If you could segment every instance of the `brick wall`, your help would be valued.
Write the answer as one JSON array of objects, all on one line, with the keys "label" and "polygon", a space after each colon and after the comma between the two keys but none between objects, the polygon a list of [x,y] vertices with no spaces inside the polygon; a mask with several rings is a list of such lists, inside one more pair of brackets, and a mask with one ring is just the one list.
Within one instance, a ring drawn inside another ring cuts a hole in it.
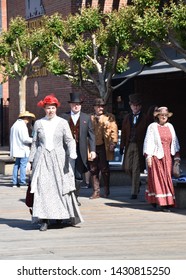
[{"label": "brick wall", "polygon": [[[69,106],[68,102],[69,98],[69,93],[74,90],[70,82],[62,77],[57,77],[49,74],[45,77],[28,78],[26,88],[27,93],[26,104],[26,109],[36,114],[37,118],[43,117],[43,111],[37,107],[37,103],[47,95],[51,93],[55,94],[62,104],[58,111],[59,115],[62,112],[69,110]],[[64,0],[42,0],[46,15],[50,15],[56,12],[62,13],[66,17],[70,12],[73,13],[77,12],[80,7],[85,6],[89,4],[96,6],[99,4],[103,9],[105,11],[109,10],[115,7],[120,7],[126,4],[126,1],[122,0],[119,1],[113,0],[100,1],[92,0],[93,1],[77,0],[68,1]],[[9,126],[11,126],[16,119],[19,113],[19,81],[17,80],[10,79],[9,87],[10,101],[10,105],[9,112],[10,110]],[[7,9],[8,17],[9,21],[11,17],[15,17],[19,15],[26,18],[26,10],[25,1],[15,0],[13,1],[7,0],[8,7]],[[86,113],[92,111],[92,103],[95,96],[91,96],[82,90],[78,89],[84,97],[85,101],[83,105],[83,109]],[[37,97],[34,94],[34,85],[36,81],[38,84],[39,89]]]}]

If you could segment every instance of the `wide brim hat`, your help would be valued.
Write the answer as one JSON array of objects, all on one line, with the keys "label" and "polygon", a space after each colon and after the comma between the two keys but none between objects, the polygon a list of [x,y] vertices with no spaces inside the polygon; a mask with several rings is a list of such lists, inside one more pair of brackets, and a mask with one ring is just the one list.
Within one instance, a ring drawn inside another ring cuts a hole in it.
[{"label": "wide brim hat", "polygon": [[45,107],[46,103],[47,104],[51,105],[54,104],[58,107],[60,106],[60,102],[58,100],[54,95],[55,94],[51,94],[49,95],[48,95],[42,100],[37,103],[37,106],[40,107]]},{"label": "wide brim hat", "polygon": [[140,94],[133,94],[129,95],[129,104],[133,104],[140,105],[142,102],[142,98]]},{"label": "wide brim hat", "polygon": [[83,103],[83,100],[81,96],[80,97],[80,93],[76,92],[72,92],[74,93],[70,93],[70,101],[69,99],[68,103]]},{"label": "wide brim hat", "polygon": [[21,118],[25,118],[26,117],[35,119],[35,115],[34,114],[29,112],[30,111],[24,111],[26,112],[21,112],[18,117]]},{"label": "wide brim hat", "polygon": [[106,105],[105,101],[101,98],[96,98],[94,101],[93,106],[105,106]]},{"label": "wide brim hat", "polygon": [[160,114],[165,114],[169,117],[170,117],[174,114],[171,112],[169,112],[168,108],[164,106],[160,107],[159,108],[155,110],[154,115],[154,117],[156,117]]}]

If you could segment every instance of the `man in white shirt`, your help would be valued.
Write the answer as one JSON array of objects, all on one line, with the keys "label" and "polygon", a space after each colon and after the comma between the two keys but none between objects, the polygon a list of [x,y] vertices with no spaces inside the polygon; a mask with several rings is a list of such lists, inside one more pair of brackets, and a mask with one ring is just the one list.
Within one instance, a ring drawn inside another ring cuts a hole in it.
[{"label": "man in white shirt", "polygon": [[70,93],[70,99],[68,102],[70,105],[70,112],[62,115],[62,117],[66,119],[69,123],[71,130],[73,136],[76,142],[77,153],[77,157],[74,163],[75,165],[74,171],[75,175],[76,190],[75,194],[77,199],[78,205],[81,205],[78,199],[80,189],[80,185],[83,180],[83,174],[89,170],[88,155],[88,149],[90,152],[90,159],[92,160],[96,157],[95,136],[91,119],[89,115],[81,111],[81,106],[83,102],[79,93]]},{"label": "man in white shirt", "polygon": [[[32,142],[32,138],[29,135],[27,124],[33,120],[34,118],[35,120],[35,115],[29,112],[30,111],[26,111],[24,112],[19,114],[17,121],[13,124],[10,130],[10,156],[15,158],[15,162],[13,170],[12,179],[13,187],[19,187],[17,186],[23,187],[27,185],[26,182],[26,168],[30,151],[30,147]],[[18,176],[20,171],[20,177]]]}]

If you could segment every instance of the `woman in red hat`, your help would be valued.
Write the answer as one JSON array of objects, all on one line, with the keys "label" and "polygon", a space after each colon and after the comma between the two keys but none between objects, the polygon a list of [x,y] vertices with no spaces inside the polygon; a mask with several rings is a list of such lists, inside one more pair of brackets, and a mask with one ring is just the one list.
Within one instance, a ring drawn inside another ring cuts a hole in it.
[{"label": "woman in red hat", "polygon": [[40,229],[42,231],[46,231],[49,224],[49,220],[57,220],[58,224],[62,220],[70,219],[71,223],[74,225],[83,221],[76,200],[74,193],[75,189],[75,185],[74,174],[70,163],[77,157],[76,152],[76,145],[71,132],[68,122],[56,115],[57,109],[60,105],[58,99],[53,95],[48,95],[36,105],[43,108],[45,112],[45,116],[35,122],[33,132],[33,141],[29,158],[29,162],[31,162],[32,169],[31,192],[34,193],[34,200],[32,212],[33,221],[41,220],[42,222]]}]

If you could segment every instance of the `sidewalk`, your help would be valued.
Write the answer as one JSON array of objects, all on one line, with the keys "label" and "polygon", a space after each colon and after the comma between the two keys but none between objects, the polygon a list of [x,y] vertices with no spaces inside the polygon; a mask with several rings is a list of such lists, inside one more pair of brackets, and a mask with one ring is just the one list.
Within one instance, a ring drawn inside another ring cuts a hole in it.
[{"label": "sidewalk", "polygon": [[81,189],[80,198],[81,205],[80,209],[85,222],[75,227],[65,227],[57,228],[54,224],[45,232],[39,232],[39,225],[32,225],[28,209],[24,203],[26,190],[24,189],[15,189],[11,187],[11,177],[0,174],[0,195],[1,199],[0,208],[0,259],[3,260],[140,260],[175,260],[182,260],[186,259],[186,209],[175,209],[170,213],[165,213],[152,209],[152,207],[146,203],[144,197],[145,185],[142,185],[138,200],[130,200],[130,186],[123,183],[124,186],[112,186],[110,198],[106,199],[102,198],[93,200],[88,199],[92,192],[92,189]]}]

